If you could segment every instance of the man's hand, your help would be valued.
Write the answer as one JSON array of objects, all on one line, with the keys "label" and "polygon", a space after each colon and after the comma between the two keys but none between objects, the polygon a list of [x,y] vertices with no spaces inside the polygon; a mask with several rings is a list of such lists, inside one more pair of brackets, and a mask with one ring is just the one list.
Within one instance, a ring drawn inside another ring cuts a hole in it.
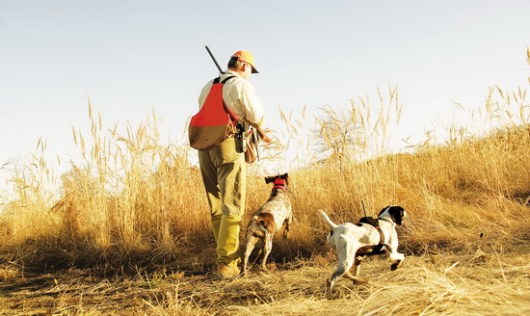
[{"label": "man's hand", "polygon": [[257,128],[257,131],[261,139],[266,143],[270,143],[271,141],[271,140],[268,136],[265,130],[261,129],[262,128]]}]

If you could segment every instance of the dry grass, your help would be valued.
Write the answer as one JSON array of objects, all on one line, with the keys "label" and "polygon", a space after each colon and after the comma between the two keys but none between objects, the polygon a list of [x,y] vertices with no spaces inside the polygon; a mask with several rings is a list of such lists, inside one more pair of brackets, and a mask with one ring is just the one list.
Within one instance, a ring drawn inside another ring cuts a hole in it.
[{"label": "dry grass", "polygon": [[474,254],[454,255],[449,254],[410,256],[402,268],[395,272],[390,272],[386,260],[374,259],[364,265],[364,272],[370,279],[370,283],[355,286],[345,280],[340,280],[333,293],[327,293],[324,281],[334,269],[334,263],[320,257],[307,261],[295,261],[267,274],[257,272],[246,278],[240,278],[233,281],[214,281],[209,274],[191,275],[177,271],[169,272],[162,269],[155,273],[140,271],[130,276],[118,275],[107,277],[99,275],[99,271],[71,269],[62,274],[16,275],[1,286],[0,304],[6,314],[15,315],[256,315],[300,315],[315,314],[342,315],[346,313],[354,315],[521,315],[530,313],[530,304],[527,299],[530,288],[530,255],[526,253],[515,255],[507,255],[497,250],[490,254],[477,250]]},{"label": "dry grass", "polygon": [[[96,115],[89,104],[90,133],[88,137],[73,128],[73,137],[83,160],[70,163],[70,170],[58,179],[44,157],[46,142],[40,141],[32,162],[17,168],[11,180],[13,194],[0,197],[0,315],[131,315],[274,314],[303,315],[313,313],[374,315],[393,314],[417,315],[442,314],[498,315],[528,314],[530,310],[529,254],[530,146],[530,108],[523,88],[511,93],[493,86],[483,108],[469,115],[482,128],[447,126],[445,143],[436,142],[431,133],[427,133],[424,142],[415,146],[413,154],[391,154],[392,132],[399,124],[402,108],[396,88],[389,88],[387,98],[382,91],[377,92],[378,107],[374,114],[368,97],[353,100],[349,109],[323,108],[316,114],[316,127],[310,127],[304,110],[299,119],[281,112],[286,130],[277,132],[275,146],[269,146],[263,154],[272,161],[290,148],[297,147],[296,164],[305,166],[290,170],[290,192],[296,219],[290,240],[275,241],[270,267],[274,272],[228,282],[212,281],[209,272],[215,260],[204,191],[197,168],[190,164],[190,151],[187,147],[161,143],[156,114],[136,128],[105,128],[100,114]],[[407,257],[403,267],[391,273],[385,260],[374,259],[362,269],[371,282],[358,287],[341,280],[334,293],[325,293],[324,281],[334,268],[335,256],[323,243],[327,228],[314,213],[317,208],[326,208],[337,222],[356,221],[363,215],[362,204],[371,216],[387,204],[399,204],[406,208],[410,215],[400,230],[401,246]],[[270,189],[251,167],[248,187],[247,214],[266,200]]]}]

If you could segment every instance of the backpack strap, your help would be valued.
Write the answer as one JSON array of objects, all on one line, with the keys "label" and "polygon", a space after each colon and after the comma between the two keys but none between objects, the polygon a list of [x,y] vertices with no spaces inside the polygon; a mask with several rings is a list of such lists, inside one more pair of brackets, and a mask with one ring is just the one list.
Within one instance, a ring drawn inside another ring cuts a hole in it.
[{"label": "backpack strap", "polygon": [[215,77],[217,78],[213,79],[213,82],[211,83],[216,84],[220,84],[218,83],[224,84],[229,80],[235,77],[236,76],[229,76],[222,81],[220,81],[220,77]]},{"label": "backpack strap", "polygon": [[[234,111],[227,107],[223,100],[223,103],[225,110],[230,116],[232,121],[236,123],[233,125],[237,125],[237,122],[240,121],[240,117]],[[228,76],[227,78],[223,79],[220,83],[223,84],[224,84],[229,80],[236,77],[237,76]],[[214,79],[213,83],[216,84],[220,82],[220,77],[218,77]]]},{"label": "backpack strap", "polygon": [[[228,77],[224,79],[221,83],[224,84],[229,80],[236,77],[237,76],[228,76]],[[220,79],[220,77],[219,77],[215,79]]]}]

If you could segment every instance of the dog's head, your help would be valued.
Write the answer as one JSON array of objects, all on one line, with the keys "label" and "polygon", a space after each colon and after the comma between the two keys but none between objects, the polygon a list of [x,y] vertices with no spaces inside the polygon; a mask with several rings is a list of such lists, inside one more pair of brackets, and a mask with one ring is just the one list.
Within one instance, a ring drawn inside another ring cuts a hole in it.
[{"label": "dog's head", "polygon": [[387,206],[381,210],[378,216],[379,217],[385,213],[386,212],[390,215],[393,221],[398,225],[402,225],[402,223],[403,219],[407,216],[406,211],[403,207],[399,206]]},{"label": "dog's head", "polygon": [[288,185],[288,173],[285,173],[285,174],[268,177],[265,177],[265,181],[268,185],[268,183],[273,183],[274,185],[274,187],[282,187],[286,188]]}]

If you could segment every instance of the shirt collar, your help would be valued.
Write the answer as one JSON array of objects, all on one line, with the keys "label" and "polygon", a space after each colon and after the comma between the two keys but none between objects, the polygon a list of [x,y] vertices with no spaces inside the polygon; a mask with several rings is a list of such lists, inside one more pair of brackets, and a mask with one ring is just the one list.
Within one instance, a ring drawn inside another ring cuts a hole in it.
[{"label": "shirt collar", "polygon": [[237,72],[229,69],[221,76],[222,78],[223,79],[224,79],[229,76],[232,76],[241,77]]}]

